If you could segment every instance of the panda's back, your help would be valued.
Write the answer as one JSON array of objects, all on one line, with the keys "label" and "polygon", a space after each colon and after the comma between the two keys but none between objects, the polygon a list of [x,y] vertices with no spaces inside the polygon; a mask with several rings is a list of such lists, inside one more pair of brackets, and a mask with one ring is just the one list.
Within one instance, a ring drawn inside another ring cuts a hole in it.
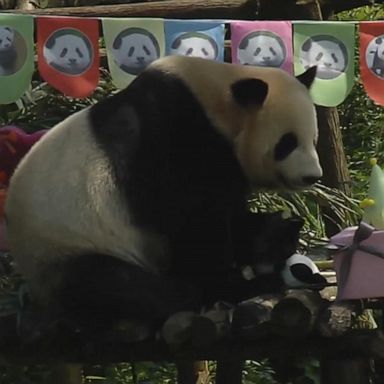
[{"label": "panda's back", "polygon": [[89,120],[89,107],[71,116],[55,127],[38,142],[21,162],[12,177],[6,204],[6,213],[8,218],[9,240],[13,254],[21,272],[27,277],[33,277],[36,266],[44,262],[56,261],[61,257],[92,252],[106,253],[140,265],[147,264],[140,250],[144,235],[131,225],[129,214],[113,179],[109,160],[94,139]]}]

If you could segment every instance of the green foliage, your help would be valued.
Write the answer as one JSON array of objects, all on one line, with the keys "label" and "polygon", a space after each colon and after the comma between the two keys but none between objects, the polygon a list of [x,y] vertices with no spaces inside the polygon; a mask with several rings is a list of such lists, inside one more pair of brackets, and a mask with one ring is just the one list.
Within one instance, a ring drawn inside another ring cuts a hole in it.
[{"label": "green foliage", "polygon": [[111,384],[148,384],[153,383],[172,384],[176,384],[176,372],[174,364],[145,362],[146,363],[136,363],[133,365],[125,363],[111,366],[106,369],[106,383]]},{"label": "green foliage", "polygon": [[[341,229],[341,226],[355,225],[362,214],[358,205],[358,201],[346,195],[342,191],[319,184],[318,184],[311,189],[304,192],[287,194],[269,193],[261,193],[255,194],[251,200],[251,209],[257,211],[265,212],[281,210],[290,212],[304,218],[305,222],[301,240],[304,250],[308,250],[322,243],[326,238],[324,219],[327,218],[334,221]],[[330,210],[335,217],[330,218],[327,214]]]},{"label": "green foliage", "polygon": [[92,96],[84,99],[76,99],[68,97],[55,90],[46,83],[42,83],[39,79],[33,81],[30,90],[16,103],[5,105],[0,105],[0,126],[11,124],[19,126],[27,132],[34,132],[38,130],[50,128],[68,116],[116,92],[116,88],[112,84],[108,70],[102,70],[99,84]]},{"label": "green foliage", "polygon": [[243,384],[278,384],[273,377],[274,373],[273,369],[269,365],[267,360],[257,361],[250,360],[246,362],[243,374]]}]

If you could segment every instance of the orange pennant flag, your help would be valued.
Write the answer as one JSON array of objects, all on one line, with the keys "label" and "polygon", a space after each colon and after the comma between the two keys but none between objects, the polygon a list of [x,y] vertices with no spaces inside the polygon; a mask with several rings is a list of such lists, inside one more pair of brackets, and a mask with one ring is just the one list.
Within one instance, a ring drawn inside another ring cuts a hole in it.
[{"label": "orange pennant flag", "polygon": [[99,48],[98,44],[99,34],[99,25],[97,19],[72,18],[46,17],[40,17],[37,21],[37,37],[38,65],[41,76],[52,86],[63,93],[68,96],[80,98],[86,97],[93,93],[98,84],[99,78]]}]

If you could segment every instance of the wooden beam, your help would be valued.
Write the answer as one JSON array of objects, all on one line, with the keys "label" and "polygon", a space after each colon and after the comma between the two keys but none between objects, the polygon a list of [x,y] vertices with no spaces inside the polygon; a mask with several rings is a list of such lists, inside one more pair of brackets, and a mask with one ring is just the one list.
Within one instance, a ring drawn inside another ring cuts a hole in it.
[{"label": "wooden beam", "polygon": [[258,2],[253,0],[212,0],[208,1],[204,0],[165,0],[152,2],[125,4],[76,7],[50,8],[29,10],[11,10],[8,12],[36,15],[72,16],[77,17],[85,16],[92,17],[149,17],[184,18],[202,18],[233,19],[240,18],[245,19],[256,18],[258,6]]}]

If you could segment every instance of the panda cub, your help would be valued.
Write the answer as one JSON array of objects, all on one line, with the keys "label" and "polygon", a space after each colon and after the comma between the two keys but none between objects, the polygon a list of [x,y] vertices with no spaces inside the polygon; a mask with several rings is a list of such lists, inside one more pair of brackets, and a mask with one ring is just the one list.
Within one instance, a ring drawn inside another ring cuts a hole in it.
[{"label": "panda cub", "polygon": [[133,28],[124,29],[115,39],[113,43],[113,54],[116,64],[124,71],[133,75],[138,75],[143,70],[152,62],[159,58],[160,54],[160,47],[154,35],[148,31],[142,28]]},{"label": "panda cub", "polygon": [[375,43],[376,47],[375,51],[373,51],[373,55],[374,54],[371,68],[374,73],[379,76],[383,78],[384,78],[384,37],[380,36],[375,39]]},{"label": "panda cub", "polygon": [[232,218],[246,215],[248,194],[253,187],[292,190],[308,188],[321,177],[322,172],[316,150],[317,128],[315,109],[308,92],[317,71],[312,68],[296,78],[279,69],[236,65],[182,56],[169,56],[153,62],[124,90],[67,118],[48,132],[23,159],[12,177],[6,203],[6,211],[10,246],[19,270],[29,284],[34,301],[53,318],[67,318],[84,328],[92,326],[106,329],[120,319],[133,319],[155,328],[175,311],[197,309],[211,301],[231,299],[237,290],[227,273],[234,265],[244,263],[231,251],[229,229]]},{"label": "panda cub", "polygon": [[174,55],[182,55],[187,56],[198,57],[213,60],[217,59],[218,53],[218,47],[216,42],[213,38],[206,34],[199,32],[187,32],[189,33],[184,33],[177,37],[172,43],[170,53]]},{"label": "panda cub", "polygon": [[53,34],[44,45],[43,52],[44,57],[49,65],[59,71],[69,75],[80,75],[88,69],[92,61],[92,46],[84,35],[76,34],[72,32],[62,33],[64,31],[60,31],[60,34]]},{"label": "panda cub", "polygon": [[252,65],[272,67],[281,67],[286,58],[286,50],[283,40],[277,35],[268,31],[256,31],[245,36],[240,42],[237,53],[238,59],[241,64],[248,65]]},{"label": "panda cub", "polygon": [[307,39],[301,47],[300,56],[301,62],[306,69],[312,66],[317,66],[317,77],[324,80],[328,80],[336,78],[346,71],[348,64],[348,57],[347,50],[343,42],[331,36],[325,35],[317,35]]},{"label": "panda cub", "polygon": [[17,52],[14,43],[14,31],[12,28],[5,26],[0,26],[0,76],[10,75],[14,73],[16,70],[15,66],[17,58]]}]

